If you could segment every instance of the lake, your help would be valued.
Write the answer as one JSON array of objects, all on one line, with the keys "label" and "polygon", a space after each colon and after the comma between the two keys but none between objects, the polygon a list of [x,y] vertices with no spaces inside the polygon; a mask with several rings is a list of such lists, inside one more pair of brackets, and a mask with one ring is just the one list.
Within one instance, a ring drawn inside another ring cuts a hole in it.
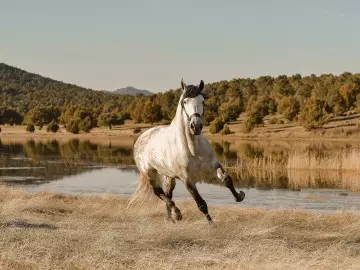
[{"label": "lake", "polygon": [[[357,213],[360,209],[360,144],[326,142],[328,143],[309,142],[237,141],[233,142],[223,141],[212,141],[212,146],[234,180],[235,186],[246,193],[246,198],[242,203],[236,204],[229,190],[218,181],[198,183],[199,192],[210,205],[231,205],[239,207],[250,207],[280,209],[301,209],[320,212],[349,211]],[[7,185],[20,187],[29,192],[38,192],[47,191],[86,195],[91,194],[109,194],[129,198],[137,187],[138,173],[133,160],[132,145],[119,145],[109,140],[104,143],[96,143],[75,139],[60,142],[55,140],[41,141],[28,140],[19,142],[11,141],[0,141],[0,182]],[[173,195],[175,200],[192,200],[181,181],[178,181]]]}]

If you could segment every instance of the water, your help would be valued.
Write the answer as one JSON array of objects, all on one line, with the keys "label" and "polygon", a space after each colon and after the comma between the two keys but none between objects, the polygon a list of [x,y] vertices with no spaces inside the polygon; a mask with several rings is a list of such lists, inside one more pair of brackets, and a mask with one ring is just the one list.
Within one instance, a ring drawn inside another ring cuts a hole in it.
[{"label": "water", "polygon": [[[212,144],[219,158],[227,168],[234,180],[236,187],[242,189],[246,194],[245,200],[239,204],[234,202],[233,198],[228,189],[222,186],[220,182],[206,183],[198,183],[198,188],[200,193],[209,205],[231,205],[239,207],[250,207],[276,209],[302,209],[320,212],[349,211],[358,212],[360,207],[360,173],[357,166],[358,149],[357,145],[339,144],[317,144],[297,143],[296,147],[291,143],[281,142],[277,143],[261,142],[232,142],[212,142]],[[137,186],[138,172],[134,164],[131,145],[117,145],[113,143],[97,144],[87,141],[72,140],[63,143],[56,141],[46,141],[0,142],[0,180],[3,184],[21,187],[29,192],[51,191],[72,194],[110,194],[127,198],[133,193]],[[181,181],[177,181],[177,185],[174,191],[174,200],[192,200]]]}]

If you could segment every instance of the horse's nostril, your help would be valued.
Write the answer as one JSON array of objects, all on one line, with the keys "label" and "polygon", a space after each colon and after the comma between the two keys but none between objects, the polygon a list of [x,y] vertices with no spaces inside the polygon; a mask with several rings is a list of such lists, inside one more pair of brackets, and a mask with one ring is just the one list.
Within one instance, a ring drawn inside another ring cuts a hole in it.
[{"label": "horse's nostril", "polygon": [[194,131],[195,127],[194,123],[191,123],[190,128],[191,126],[191,130],[192,128]]}]

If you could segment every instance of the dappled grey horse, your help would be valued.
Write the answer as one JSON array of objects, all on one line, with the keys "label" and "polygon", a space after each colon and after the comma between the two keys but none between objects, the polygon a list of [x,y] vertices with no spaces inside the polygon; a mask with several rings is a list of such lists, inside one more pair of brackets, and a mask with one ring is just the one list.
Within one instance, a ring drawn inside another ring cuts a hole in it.
[{"label": "dappled grey horse", "polygon": [[201,92],[205,86],[202,80],[198,86],[190,85],[187,86],[182,79],[181,83],[182,93],[179,101],[175,117],[169,126],[159,126],[151,128],[139,136],[134,146],[134,155],[135,161],[140,173],[140,180],[139,185],[129,204],[135,201],[142,191],[150,188],[154,194],[162,200],[166,202],[168,218],[174,222],[173,215],[176,220],[181,220],[182,216],[180,211],[172,200],[172,193],[175,187],[175,180],[180,179],[184,183],[186,188],[195,200],[200,211],[204,213],[209,223],[212,223],[212,219],[209,214],[207,204],[200,195],[196,187],[196,183],[205,179],[210,180],[216,178],[220,179],[225,186],[229,188],[234,197],[237,202],[241,202],[245,198],[245,193],[241,191],[239,193],[235,190],[232,179],[225,171],[216,156],[207,139],[201,134],[202,128],[202,117],[204,113],[204,98]]}]

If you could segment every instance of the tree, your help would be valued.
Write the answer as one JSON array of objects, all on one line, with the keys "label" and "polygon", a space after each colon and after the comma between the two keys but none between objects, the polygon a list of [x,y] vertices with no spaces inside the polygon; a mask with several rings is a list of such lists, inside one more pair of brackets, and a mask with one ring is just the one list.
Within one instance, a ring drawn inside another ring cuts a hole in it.
[{"label": "tree", "polygon": [[148,99],[145,103],[142,113],[142,120],[146,123],[152,123],[160,121],[162,119],[161,106],[153,101],[149,100]]},{"label": "tree", "polygon": [[242,110],[242,107],[239,99],[235,99],[224,103],[220,106],[220,115],[224,121],[224,122],[235,121],[238,117]]},{"label": "tree", "polygon": [[56,107],[51,106],[49,107],[38,107],[31,110],[28,115],[26,121],[30,123],[32,123],[37,126],[41,126],[41,127],[48,124],[52,121],[58,121],[59,117],[60,117],[61,113],[60,109]]},{"label": "tree", "polygon": [[79,106],[69,106],[67,109],[63,110],[62,114],[61,115],[60,120],[65,126],[67,131],[73,133],[77,134],[81,131],[88,132],[97,125],[97,117],[96,112],[94,112],[91,108],[87,108]]},{"label": "tree", "polygon": [[345,101],[346,109],[351,109],[354,105],[354,104],[357,100],[357,95],[360,94],[360,81],[358,80],[348,80],[347,82],[340,86],[339,92],[344,101]]},{"label": "tree", "polygon": [[98,120],[98,125],[101,126],[108,126],[110,130],[111,129],[113,125],[123,125],[125,122],[124,116],[113,113],[103,113],[99,115]]},{"label": "tree", "polygon": [[59,129],[59,125],[55,122],[57,121],[53,120],[47,125],[47,132],[51,132],[50,131],[54,133],[56,133]]},{"label": "tree", "polygon": [[305,127],[306,130],[310,130],[322,127],[326,122],[328,118],[328,114],[326,110],[326,102],[317,98],[313,97],[308,100],[305,103],[300,113],[300,121],[301,125]]},{"label": "tree", "polygon": [[90,131],[93,127],[93,122],[91,118],[89,117],[91,116],[86,116],[85,118],[80,120],[78,126],[80,128],[78,129],[87,133],[90,132]]},{"label": "tree", "polygon": [[263,117],[259,111],[254,111],[249,114],[247,119],[245,123],[246,131],[250,132],[252,130],[257,126],[263,124]]},{"label": "tree", "polygon": [[71,121],[67,124],[66,125],[66,130],[71,133],[76,134],[78,134],[80,130],[79,125],[79,119],[72,119],[74,120],[69,120]]},{"label": "tree", "polygon": [[0,124],[7,124],[11,125],[18,124],[16,125],[21,124],[22,120],[23,122],[23,117],[15,110],[8,108],[10,109],[4,108],[0,108]]},{"label": "tree", "polygon": [[275,80],[274,86],[274,90],[277,95],[278,98],[282,98],[280,97],[285,96],[293,95],[295,94],[295,90],[294,88],[289,81],[289,80],[286,75],[279,75]]},{"label": "tree", "polygon": [[35,130],[35,128],[33,124],[28,124],[26,128],[26,131],[33,133]]},{"label": "tree", "polygon": [[220,133],[222,134],[220,135],[226,135],[231,134],[231,131],[228,125],[226,123]]},{"label": "tree", "polygon": [[110,130],[111,129],[112,129],[113,122],[116,120],[116,115],[112,113],[103,113],[99,115],[98,121],[98,125],[101,126],[108,126]]},{"label": "tree", "polygon": [[217,118],[213,121],[211,123],[209,127],[209,131],[212,135],[213,134],[217,133],[223,129],[225,123],[224,122],[221,118],[217,117],[219,118]]},{"label": "tree", "polygon": [[280,101],[278,107],[278,111],[286,118],[291,121],[296,117],[300,110],[300,105],[296,98],[293,96],[284,96]]}]

